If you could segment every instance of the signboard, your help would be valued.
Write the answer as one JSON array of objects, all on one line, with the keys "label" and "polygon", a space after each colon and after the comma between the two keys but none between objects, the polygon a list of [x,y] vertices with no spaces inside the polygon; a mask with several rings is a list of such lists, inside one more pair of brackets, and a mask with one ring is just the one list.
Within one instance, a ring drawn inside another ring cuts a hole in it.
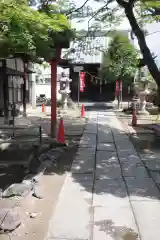
[{"label": "signboard", "polygon": [[83,70],[83,66],[75,66],[74,68],[74,72],[79,72]]},{"label": "signboard", "polygon": [[85,84],[85,74],[87,73],[83,72],[80,72],[80,92],[84,92]]},{"label": "signboard", "polygon": [[119,90],[119,84],[117,79],[116,83],[115,92],[115,96],[118,96]]}]

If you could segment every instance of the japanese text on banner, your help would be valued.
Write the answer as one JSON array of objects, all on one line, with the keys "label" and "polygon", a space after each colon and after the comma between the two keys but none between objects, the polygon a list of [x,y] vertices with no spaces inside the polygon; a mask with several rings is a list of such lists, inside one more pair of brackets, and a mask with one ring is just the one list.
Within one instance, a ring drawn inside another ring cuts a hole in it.
[{"label": "japanese text on banner", "polygon": [[84,92],[85,84],[85,77],[86,73],[84,72],[80,72],[80,92]]}]

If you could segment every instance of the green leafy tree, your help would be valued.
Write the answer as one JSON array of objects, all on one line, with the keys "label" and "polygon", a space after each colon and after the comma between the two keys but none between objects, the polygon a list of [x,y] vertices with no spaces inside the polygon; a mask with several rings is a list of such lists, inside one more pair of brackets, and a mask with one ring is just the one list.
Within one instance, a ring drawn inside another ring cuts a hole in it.
[{"label": "green leafy tree", "polygon": [[[67,41],[72,37],[72,33],[69,21],[65,15],[58,12],[53,12],[51,6],[44,10],[36,10],[30,7],[28,1],[22,0],[6,0],[4,1],[0,0],[0,58],[9,58],[18,56],[22,59],[24,63],[30,60],[36,62],[45,60],[47,61],[51,59],[56,56],[56,51],[58,47],[62,47],[66,41]],[[7,84],[6,65],[4,60],[2,73],[3,71],[4,111],[5,119],[8,120],[8,105]],[[25,91],[23,97],[24,113],[26,112],[25,95]]]},{"label": "green leafy tree", "polygon": [[[151,52],[146,43],[145,37],[146,33],[145,29],[143,28],[144,24],[151,22],[160,21],[160,1],[156,0],[155,1],[151,0],[95,0],[95,5],[96,4],[97,8],[96,10],[92,8],[92,12],[88,17],[89,21],[94,19],[96,23],[96,27],[95,32],[97,28],[98,29],[97,25],[102,26],[103,23],[104,27],[107,22],[107,26],[114,21],[120,17],[120,21],[123,18],[127,18],[130,24],[133,33],[136,37],[143,57],[144,58],[144,62],[147,66],[153,78],[156,82],[160,90],[160,73]],[[78,12],[77,13],[85,7],[85,4],[89,4],[90,0],[87,0],[82,3],[81,7],[74,9],[74,12]],[[99,3],[99,9],[98,7]]]},{"label": "green leafy tree", "polygon": [[108,49],[104,54],[103,62],[102,67],[102,73],[103,79],[104,79],[108,81],[114,81],[118,79],[128,82],[133,78],[136,70],[137,64],[137,60],[138,52],[127,37],[120,33],[115,33],[111,41],[110,42]]},{"label": "green leafy tree", "polygon": [[1,57],[6,57],[10,55],[14,55],[18,54],[27,55],[34,59],[39,58],[43,58],[48,61],[52,56],[56,47],[56,42],[60,41],[60,37],[65,41],[70,38],[71,34],[70,25],[66,17],[62,14],[49,14],[45,12],[41,12],[33,9],[29,7],[26,1],[17,0],[11,1],[0,2],[0,45],[1,51],[0,53]]}]

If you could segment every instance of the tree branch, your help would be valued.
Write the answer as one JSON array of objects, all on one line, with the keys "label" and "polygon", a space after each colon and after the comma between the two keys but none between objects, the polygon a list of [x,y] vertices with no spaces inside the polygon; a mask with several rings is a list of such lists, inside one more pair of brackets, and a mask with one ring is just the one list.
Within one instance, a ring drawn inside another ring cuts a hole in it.
[{"label": "tree branch", "polygon": [[[133,32],[137,38],[140,49],[144,59],[144,61],[148,68],[152,76],[155,80],[158,86],[160,87],[160,73],[158,68],[147,45],[146,42],[145,37],[143,31],[138,24],[133,12],[133,7],[129,5],[125,6],[124,8],[126,16],[127,17]],[[119,0],[117,0],[118,3]]]},{"label": "tree branch", "polygon": [[67,16],[75,12],[77,12],[83,8],[87,3],[87,2],[91,0],[86,0],[79,8],[73,9],[69,11],[66,15]]},{"label": "tree branch", "polygon": [[129,3],[123,0],[116,0],[119,5],[124,8],[126,7]]}]

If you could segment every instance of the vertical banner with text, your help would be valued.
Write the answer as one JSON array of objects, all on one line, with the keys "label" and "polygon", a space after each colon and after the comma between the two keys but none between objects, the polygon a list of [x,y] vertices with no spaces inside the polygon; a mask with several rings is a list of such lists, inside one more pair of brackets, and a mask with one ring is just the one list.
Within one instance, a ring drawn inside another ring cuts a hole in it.
[{"label": "vertical banner with text", "polygon": [[120,92],[122,92],[122,80],[120,80]]},{"label": "vertical banner with text", "polygon": [[115,92],[115,97],[118,97],[119,93],[119,85],[118,81],[116,81]]},{"label": "vertical banner with text", "polygon": [[85,84],[85,77],[86,73],[84,72],[80,72],[79,79],[80,77],[79,81],[80,79],[80,92],[84,92]]}]

